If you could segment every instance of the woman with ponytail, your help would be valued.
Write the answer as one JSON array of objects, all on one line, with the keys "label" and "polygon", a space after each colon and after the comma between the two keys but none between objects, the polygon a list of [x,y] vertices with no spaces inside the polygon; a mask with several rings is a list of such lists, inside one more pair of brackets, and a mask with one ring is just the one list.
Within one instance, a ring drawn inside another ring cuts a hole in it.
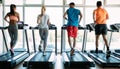
[{"label": "woman with ponytail", "polygon": [[18,11],[17,13],[16,10],[16,5],[12,4],[10,6],[10,12],[7,13],[4,19],[7,23],[9,23],[8,31],[11,39],[10,46],[10,50],[12,57],[14,54],[14,50],[13,49],[17,41],[18,35],[18,28],[17,24],[20,20]]}]

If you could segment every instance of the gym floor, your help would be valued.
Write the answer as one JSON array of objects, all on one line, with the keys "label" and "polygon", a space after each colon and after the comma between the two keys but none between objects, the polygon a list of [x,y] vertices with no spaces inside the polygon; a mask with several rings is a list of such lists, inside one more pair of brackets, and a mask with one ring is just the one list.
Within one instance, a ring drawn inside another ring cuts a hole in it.
[{"label": "gym floor", "polygon": [[[57,59],[55,60],[57,60],[55,64],[54,69],[65,69],[62,62],[62,57],[59,53],[56,57]],[[95,67],[91,67],[90,69],[120,69],[120,68],[110,68],[112,67],[108,68],[102,68],[96,64]],[[23,67],[23,61],[22,63],[15,67],[14,69],[28,69],[25,67]],[[84,68],[68,68],[71,69],[86,69]],[[66,69],[68,69],[67,67]]]}]

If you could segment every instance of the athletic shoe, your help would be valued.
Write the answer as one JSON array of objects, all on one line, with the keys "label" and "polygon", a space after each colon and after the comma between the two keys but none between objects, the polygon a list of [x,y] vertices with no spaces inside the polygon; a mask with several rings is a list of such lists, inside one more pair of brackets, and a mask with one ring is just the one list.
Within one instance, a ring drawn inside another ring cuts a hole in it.
[{"label": "athletic shoe", "polygon": [[41,47],[42,47],[40,44],[38,50],[41,52],[42,51]]},{"label": "athletic shoe", "polygon": [[46,54],[47,53],[43,52],[43,56],[46,56]]},{"label": "athletic shoe", "polygon": [[14,51],[10,49],[11,56],[14,56]]},{"label": "athletic shoe", "polygon": [[98,54],[98,49],[97,50],[96,48],[95,53]]},{"label": "athletic shoe", "polygon": [[108,50],[106,53],[106,58],[108,59],[110,57],[111,51]]}]

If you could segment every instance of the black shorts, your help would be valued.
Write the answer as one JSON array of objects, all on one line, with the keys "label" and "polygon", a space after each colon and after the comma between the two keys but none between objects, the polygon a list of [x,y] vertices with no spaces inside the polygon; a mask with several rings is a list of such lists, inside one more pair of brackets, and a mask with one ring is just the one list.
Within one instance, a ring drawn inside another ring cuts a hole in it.
[{"label": "black shorts", "polygon": [[103,34],[101,35],[106,35],[107,33],[107,25],[105,24],[97,24],[95,27],[95,34],[98,35]]}]

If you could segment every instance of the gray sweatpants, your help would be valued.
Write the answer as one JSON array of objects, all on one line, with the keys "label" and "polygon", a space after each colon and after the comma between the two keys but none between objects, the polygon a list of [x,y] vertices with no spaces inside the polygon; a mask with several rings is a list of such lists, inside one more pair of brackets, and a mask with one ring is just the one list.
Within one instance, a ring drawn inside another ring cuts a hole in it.
[{"label": "gray sweatpants", "polygon": [[48,33],[48,29],[46,28],[39,28],[39,32],[41,40],[45,41],[44,42],[44,46],[48,45],[47,44]]},{"label": "gray sweatpants", "polygon": [[17,41],[18,35],[18,26],[16,25],[9,25],[8,30],[11,40],[10,44],[12,48],[13,47],[14,47]]}]

